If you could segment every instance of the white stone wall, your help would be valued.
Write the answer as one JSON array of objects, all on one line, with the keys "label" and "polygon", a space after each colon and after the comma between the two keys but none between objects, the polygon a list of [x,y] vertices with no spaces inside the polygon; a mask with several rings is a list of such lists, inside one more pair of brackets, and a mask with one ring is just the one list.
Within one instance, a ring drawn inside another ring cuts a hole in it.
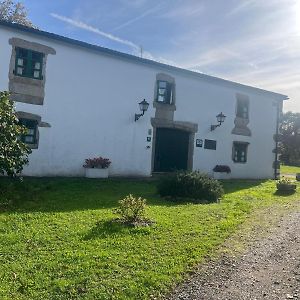
[{"label": "white stone wall", "polygon": [[[24,170],[24,175],[39,176],[84,176],[83,159],[100,155],[111,159],[112,163],[110,171],[111,175],[130,175],[151,176],[152,143],[147,143],[148,129],[152,129],[151,119],[156,114],[153,107],[154,89],[156,74],[160,72],[168,74],[176,79],[176,109],[173,121],[184,121],[198,123],[198,129],[195,138],[217,140],[217,151],[194,147],[193,168],[208,172],[217,164],[225,164],[230,166],[232,170],[231,176],[235,178],[270,178],[274,175],[272,165],[274,158],[272,151],[276,145],[273,140],[276,124],[276,110],[273,95],[242,86],[226,84],[220,81],[199,78],[176,71],[167,71],[162,68],[134,62],[98,53],[94,51],[39,37],[6,29],[0,26],[0,42],[1,46],[0,57],[0,90],[8,90],[8,76],[11,47],[8,43],[9,38],[16,37],[50,46],[56,50],[56,55],[49,55],[47,60],[45,98],[43,106],[16,103],[16,109],[40,115],[43,121],[51,124],[51,128],[40,128],[39,148],[30,155],[30,163]],[[234,126],[236,99],[236,92],[248,95],[250,99],[250,121],[248,126],[252,133],[251,137],[230,134]],[[246,141],[250,143],[248,149],[248,160],[245,165],[232,162],[232,141]],[[134,114],[139,112],[138,102],[145,98],[150,104],[149,109],[141,119],[134,123]],[[216,124],[216,115],[222,111],[227,117],[223,125],[211,133],[210,124]]]}]

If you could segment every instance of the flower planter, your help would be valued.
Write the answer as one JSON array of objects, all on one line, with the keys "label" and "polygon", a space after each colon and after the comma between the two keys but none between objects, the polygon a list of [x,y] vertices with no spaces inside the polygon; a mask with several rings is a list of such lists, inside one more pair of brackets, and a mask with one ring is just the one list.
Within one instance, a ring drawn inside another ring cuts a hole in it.
[{"label": "flower planter", "polygon": [[277,183],[277,190],[280,191],[285,192],[292,191],[296,190],[296,184],[289,184]]},{"label": "flower planter", "polygon": [[230,179],[230,173],[222,172],[213,172],[214,176],[213,174],[213,177],[218,180],[221,179],[219,180],[226,179]]},{"label": "flower planter", "polygon": [[85,174],[86,178],[108,178],[109,170],[108,168],[102,169],[104,168],[85,168]]}]

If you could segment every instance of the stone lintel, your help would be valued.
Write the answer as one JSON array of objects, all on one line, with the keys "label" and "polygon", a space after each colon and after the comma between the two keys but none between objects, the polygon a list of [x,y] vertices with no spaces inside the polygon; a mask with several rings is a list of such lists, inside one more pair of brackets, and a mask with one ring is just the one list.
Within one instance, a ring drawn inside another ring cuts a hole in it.
[{"label": "stone lintel", "polygon": [[195,133],[198,131],[198,124],[190,122],[179,121],[165,120],[166,119],[151,118],[151,123],[153,127],[164,128],[170,128],[182,130],[190,132]]},{"label": "stone lintel", "polygon": [[17,47],[29,49],[34,51],[43,53],[46,55],[50,54],[55,55],[56,53],[55,49],[51,48],[51,47],[40,44],[35,42],[31,42],[18,38],[13,37],[15,38],[9,38],[9,44],[15,47]]}]

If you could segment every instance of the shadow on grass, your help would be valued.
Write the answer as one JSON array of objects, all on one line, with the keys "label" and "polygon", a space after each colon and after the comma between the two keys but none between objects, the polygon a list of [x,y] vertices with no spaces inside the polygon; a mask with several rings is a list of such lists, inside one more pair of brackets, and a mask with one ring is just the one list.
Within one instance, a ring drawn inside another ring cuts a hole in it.
[{"label": "shadow on grass", "polygon": [[284,191],[280,191],[278,190],[273,194],[277,196],[281,196],[285,197],[290,196],[296,193],[296,190]]},{"label": "shadow on grass", "polygon": [[[117,206],[119,200],[130,194],[143,197],[148,200],[148,205],[164,206],[168,207],[182,205],[183,203],[165,200],[156,194],[156,180],[118,179],[108,179],[104,180],[80,178],[24,178],[23,183],[19,184],[15,190],[10,191],[8,200],[12,200],[13,204],[5,213],[24,212],[64,212],[103,209],[110,209]],[[232,180],[228,181],[221,181],[224,187],[225,193],[229,193],[257,186],[264,182],[263,180]],[[7,178],[0,178],[0,191],[13,182]]]},{"label": "shadow on grass", "polygon": [[15,182],[6,178],[0,178],[0,192],[12,184],[14,186],[7,191],[6,196],[13,204],[5,213],[20,212],[18,213],[37,212],[64,212],[103,209],[111,209],[118,206],[118,201],[129,194],[142,197],[148,200],[149,205],[155,205],[163,200],[155,194],[156,189],[153,181],[144,180],[122,179],[108,179],[104,180],[79,178],[24,178],[24,182],[15,184]]},{"label": "shadow on grass", "polygon": [[233,193],[242,190],[247,189],[258,186],[266,182],[268,180],[253,180],[243,179],[245,180],[239,179],[236,179],[232,180],[225,180],[221,181],[225,192],[226,194],[229,193]]},{"label": "shadow on grass", "polygon": [[106,238],[109,236],[136,235],[138,234],[141,235],[145,235],[150,233],[150,228],[148,227],[135,227],[124,224],[115,220],[108,220],[104,221],[101,221],[97,222],[95,226],[83,237],[84,242],[85,241],[102,238]]}]

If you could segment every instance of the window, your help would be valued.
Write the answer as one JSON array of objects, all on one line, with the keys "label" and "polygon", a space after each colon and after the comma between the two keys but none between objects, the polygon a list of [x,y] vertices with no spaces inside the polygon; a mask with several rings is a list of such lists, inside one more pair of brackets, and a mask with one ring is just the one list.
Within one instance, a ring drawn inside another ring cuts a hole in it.
[{"label": "window", "polygon": [[244,142],[234,142],[233,145],[233,161],[239,163],[246,163],[247,161],[247,153],[248,143]]},{"label": "window", "polygon": [[249,118],[249,102],[244,100],[238,99],[237,104],[237,109],[236,116],[240,118],[247,119]]},{"label": "window", "polygon": [[204,145],[204,149],[216,150],[216,141],[214,140],[205,139]]},{"label": "window", "polygon": [[38,52],[27,49],[16,47],[16,58],[15,69],[14,74],[18,76],[27,77],[41,80],[42,78],[43,53]]},{"label": "window", "polygon": [[27,128],[27,132],[21,136],[21,141],[27,144],[36,144],[37,140],[37,121],[33,120],[25,119],[19,119],[19,123]]},{"label": "window", "polygon": [[169,82],[160,80],[158,80],[157,83],[157,101],[162,103],[171,104],[172,94],[172,86]]}]

